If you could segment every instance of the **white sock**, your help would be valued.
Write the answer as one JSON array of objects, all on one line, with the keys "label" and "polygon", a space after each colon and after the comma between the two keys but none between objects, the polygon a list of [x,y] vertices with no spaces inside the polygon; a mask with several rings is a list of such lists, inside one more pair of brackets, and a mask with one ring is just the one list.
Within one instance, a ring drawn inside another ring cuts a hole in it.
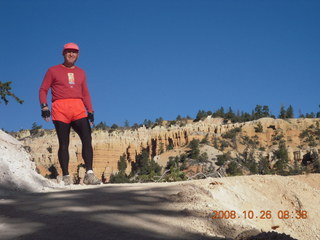
[{"label": "white sock", "polygon": [[87,174],[92,173],[93,173],[93,170],[89,170],[88,169]]}]

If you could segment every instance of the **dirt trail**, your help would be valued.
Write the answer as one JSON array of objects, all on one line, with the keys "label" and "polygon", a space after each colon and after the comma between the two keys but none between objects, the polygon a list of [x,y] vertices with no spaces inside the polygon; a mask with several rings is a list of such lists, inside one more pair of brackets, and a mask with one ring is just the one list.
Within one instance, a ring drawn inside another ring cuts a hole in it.
[{"label": "dirt trail", "polygon": [[[22,193],[18,195],[0,199],[0,240],[6,240],[18,239],[25,240],[46,239],[50,240],[75,239],[150,239],[243,239],[241,235],[252,235],[261,232],[275,231],[279,233],[285,233],[298,240],[320,239],[320,174],[312,174],[305,176],[283,177],[279,176],[250,176],[209,179],[175,183],[122,184],[104,185],[93,187],[76,185],[68,188],[42,193]],[[226,215],[216,219],[211,218],[217,216],[214,211],[227,214],[236,213],[235,219],[226,219]],[[288,219],[283,219],[283,214],[288,214]],[[299,219],[297,214],[305,214]],[[270,215],[266,215],[266,211],[270,211]]]}]

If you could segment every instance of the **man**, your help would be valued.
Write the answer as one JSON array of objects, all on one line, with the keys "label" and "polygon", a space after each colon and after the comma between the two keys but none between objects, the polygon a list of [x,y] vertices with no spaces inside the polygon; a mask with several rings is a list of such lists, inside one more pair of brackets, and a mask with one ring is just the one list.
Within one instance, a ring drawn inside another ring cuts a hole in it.
[{"label": "man", "polygon": [[63,180],[66,186],[72,184],[72,180],[69,174],[68,168],[69,162],[69,154],[68,150],[70,130],[71,126],[79,136],[82,143],[82,156],[85,162],[86,172],[83,183],[88,184],[100,184],[101,182],[94,174],[92,169],[93,155],[91,132],[91,126],[94,121],[94,114],[90,96],[86,81],[86,76],[85,71],[75,65],[79,55],[79,48],[77,44],[73,43],[68,43],[64,45],[63,51],[64,63],[49,68],[44,78],[39,91],[39,96],[42,114],[41,115],[47,123],[50,119],[50,111],[47,102],[47,93],[51,87],[52,99],[52,118],[57,134],[59,142],[58,158],[63,174]]}]

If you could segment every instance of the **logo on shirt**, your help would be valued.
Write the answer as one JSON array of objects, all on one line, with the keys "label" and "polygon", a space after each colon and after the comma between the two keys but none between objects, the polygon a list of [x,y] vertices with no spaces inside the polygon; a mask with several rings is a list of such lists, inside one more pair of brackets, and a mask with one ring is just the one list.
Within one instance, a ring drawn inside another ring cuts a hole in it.
[{"label": "logo on shirt", "polygon": [[68,80],[69,84],[74,85],[75,84],[74,73],[68,73]]}]

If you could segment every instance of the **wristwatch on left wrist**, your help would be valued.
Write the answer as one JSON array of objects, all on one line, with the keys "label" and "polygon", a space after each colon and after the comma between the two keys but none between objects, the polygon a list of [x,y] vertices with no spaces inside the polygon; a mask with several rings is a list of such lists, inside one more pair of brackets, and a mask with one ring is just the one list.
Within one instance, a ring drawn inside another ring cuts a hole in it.
[{"label": "wristwatch on left wrist", "polygon": [[47,105],[49,104],[44,103],[40,105],[42,110],[44,108],[49,106]]}]

